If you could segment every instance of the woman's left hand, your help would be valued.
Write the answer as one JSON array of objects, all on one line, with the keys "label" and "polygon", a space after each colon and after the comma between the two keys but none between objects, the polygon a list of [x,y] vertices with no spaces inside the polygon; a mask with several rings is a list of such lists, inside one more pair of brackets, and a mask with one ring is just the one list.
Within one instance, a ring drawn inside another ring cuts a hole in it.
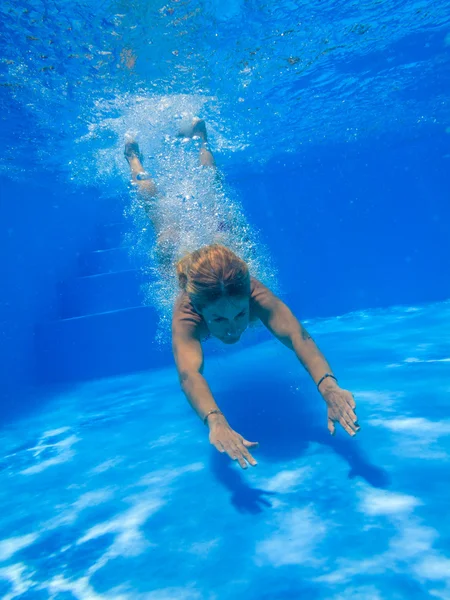
[{"label": "woman's left hand", "polygon": [[356,415],[354,411],[356,406],[353,395],[349,391],[342,389],[336,384],[332,385],[322,386],[326,389],[321,390],[321,394],[327,405],[328,428],[332,436],[335,434],[335,423],[338,422],[345,430],[349,435],[353,436],[361,429],[358,424]]}]

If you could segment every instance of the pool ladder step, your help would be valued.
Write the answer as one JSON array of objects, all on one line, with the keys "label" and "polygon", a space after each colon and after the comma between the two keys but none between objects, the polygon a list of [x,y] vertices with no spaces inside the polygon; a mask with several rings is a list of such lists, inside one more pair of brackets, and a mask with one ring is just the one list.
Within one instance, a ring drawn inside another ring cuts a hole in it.
[{"label": "pool ladder step", "polygon": [[157,320],[157,315],[151,307],[142,306],[65,319],[43,324],[36,331],[39,347],[37,370],[40,383],[61,383],[80,380],[94,379],[145,370],[169,364],[171,359],[170,354],[154,342]]},{"label": "pool ladder step", "polygon": [[121,309],[126,309],[141,306],[143,297],[140,289],[144,279],[141,271],[134,269],[104,273],[77,278],[63,283],[60,290],[61,304],[61,318],[79,317]]},{"label": "pool ladder step", "polygon": [[124,223],[113,223],[100,228],[97,243],[98,249],[80,256],[79,263],[79,276],[62,283],[60,289],[61,311],[59,320],[40,324],[36,330],[37,379],[42,384],[67,382],[112,376],[149,369],[170,364],[172,359],[169,350],[154,342],[158,318],[155,309],[143,305],[142,284],[149,280],[140,268],[143,264],[129,249],[121,245],[125,230]]},{"label": "pool ladder step", "polygon": [[79,257],[79,276],[90,276],[120,271],[124,271],[130,269],[130,265],[139,265],[138,259],[131,256],[131,248],[118,246],[113,248],[93,251],[83,254]]}]

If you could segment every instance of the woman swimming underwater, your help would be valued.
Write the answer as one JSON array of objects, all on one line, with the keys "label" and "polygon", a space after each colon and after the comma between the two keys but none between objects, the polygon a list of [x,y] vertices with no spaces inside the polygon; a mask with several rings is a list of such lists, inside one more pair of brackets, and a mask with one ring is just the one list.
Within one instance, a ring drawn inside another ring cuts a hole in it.
[{"label": "woman swimming underwater", "polygon": [[[312,338],[286,305],[269,289],[251,275],[247,264],[226,246],[216,243],[201,247],[184,257],[175,256],[173,238],[178,232],[166,226],[158,204],[163,201],[154,182],[144,170],[138,144],[133,140],[125,145],[125,156],[130,166],[133,182],[137,188],[140,199],[155,230],[158,260],[167,267],[176,269],[181,292],[174,305],[172,321],[172,347],[181,386],[191,406],[209,429],[209,439],[219,452],[225,452],[243,468],[257,464],[249,449],[255,448],[258,444],[247,440],[231,428],[215,401],[208,384],[203,375],[203,357],[202,342],[211,335],[226,344],[235,344],[252,321],[261,321],[273,335],[294,352],[315,383],[327,407],[328,429],[332,435],[335,431],[335,424],[339,423],[351,437],[359,431],[353,395],[340,387],[329,365]],[[203,120],[195,119],[186,136],[200,139],[200,164],[216,170],[214,159],[208,145],[206,127]],[[227,223],[219,223],[219,230],[227,227]]]}]

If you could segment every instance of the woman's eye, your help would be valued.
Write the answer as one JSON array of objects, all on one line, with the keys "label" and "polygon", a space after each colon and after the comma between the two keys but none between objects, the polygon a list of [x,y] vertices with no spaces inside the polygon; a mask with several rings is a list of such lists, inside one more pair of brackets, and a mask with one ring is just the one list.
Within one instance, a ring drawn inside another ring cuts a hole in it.
[{"label": "woman's eye", "polygon": [[237,318],[241,318],[245,316],[246,312],[244,311],[243,311],[237,315]]},{"label": "woman's eye", "polygon": [[214,321],[215,322],[223,322],[225,319],[222,317],[217,317],[219,318],[215,318]]}]

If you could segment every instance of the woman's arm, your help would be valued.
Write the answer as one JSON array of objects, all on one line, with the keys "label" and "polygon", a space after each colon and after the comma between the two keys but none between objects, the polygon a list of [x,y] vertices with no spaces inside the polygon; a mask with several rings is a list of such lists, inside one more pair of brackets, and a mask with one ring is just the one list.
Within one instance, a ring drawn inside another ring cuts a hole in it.
[{"label": "woman's arm", "polygon": [[230,427],[225,417],[216,404],[208,384],[203,375],[203,354],[201,342],[186,329],[182,325],[172,327],[172,343],[174,356],[181,386],[183,391],[192,407],[198,415],[209,427],[209,438],[211,443],[222,453],[226,452],[233,460],[237,460],[242,468],[247,468],[247,463],[254,467],[257,463],[247,448],[256,447],[257,443],[246,440]]},{"label": "woman's arm", "polygon": [[336,380],[331,377],[323,378],[325,374],[334,375],[329,364],[310,335],[293,314],[286,304],[266,288],[267,293],[261,295],[255,303],[258,316],[264,324],[284,345],[293,350],[300,361],[315,382],[328,407],[328,427],[331,434],[335,434],[335,422],[339,422],[348,433],[353,436],[359,429],[356,415],[354,411],[356,406],[351,393],[339,387]]}]

